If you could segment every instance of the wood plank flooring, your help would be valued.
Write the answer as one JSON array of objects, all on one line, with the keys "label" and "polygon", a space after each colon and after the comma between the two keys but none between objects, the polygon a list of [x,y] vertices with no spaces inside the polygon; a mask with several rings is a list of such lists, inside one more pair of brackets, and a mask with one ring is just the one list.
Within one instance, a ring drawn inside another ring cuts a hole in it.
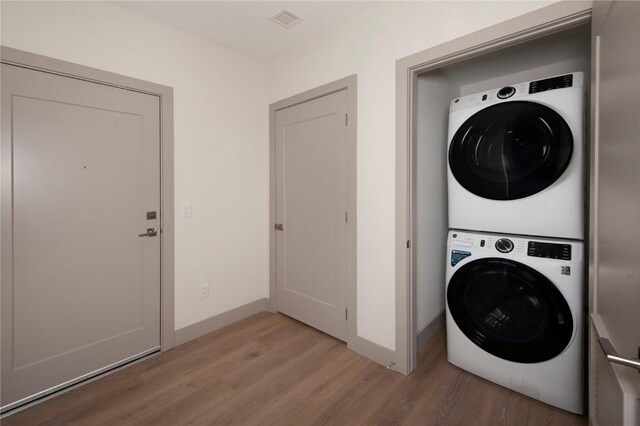
[{"label": "wood plank flooring", "polygon": [[392,424],[413,425],[587,425],[586,419],[510,391],[459,369],[446,361],[445,334],[442,330],[420,350],[417,370],[408,377],[402,376],[348,350],[344,343],[280,314],[262,313],[117,372],[2,419],[2,425],[68,424],[73,425],[194,425],[198,424],[233,425],[388,425]]}]

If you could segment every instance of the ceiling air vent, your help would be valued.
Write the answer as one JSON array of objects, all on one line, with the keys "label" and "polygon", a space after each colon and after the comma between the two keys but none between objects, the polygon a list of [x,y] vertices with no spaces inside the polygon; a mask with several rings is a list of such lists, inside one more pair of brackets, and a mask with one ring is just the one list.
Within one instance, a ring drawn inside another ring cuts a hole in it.
[{"label": "ceiling air vent", "polygon": [[289,29],[303,20],[300,16],[293,12],[287,9],[282,9],[272,16],[270,19],[272,21],[287,29]]}]

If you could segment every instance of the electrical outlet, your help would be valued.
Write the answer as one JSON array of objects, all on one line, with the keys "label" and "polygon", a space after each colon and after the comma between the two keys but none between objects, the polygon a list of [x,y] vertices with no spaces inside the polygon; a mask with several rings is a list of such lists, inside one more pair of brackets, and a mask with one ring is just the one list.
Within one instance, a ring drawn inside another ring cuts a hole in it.
[{"label": "electrical outlet", "polygon": [[204,298],[209,296],[209,285],[208,283],[204,283],[200,285],[200,294],[201,298]]},{"label": "electrical outlet", "polygon": [[192,207],[191,203],[183,203],[182,206],[182,216],[185,217],[191,217],[192,215]]}]

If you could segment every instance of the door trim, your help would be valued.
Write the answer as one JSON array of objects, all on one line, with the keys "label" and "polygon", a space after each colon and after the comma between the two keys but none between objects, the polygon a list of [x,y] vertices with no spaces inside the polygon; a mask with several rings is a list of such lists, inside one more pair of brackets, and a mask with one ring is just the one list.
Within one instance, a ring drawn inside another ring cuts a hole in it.
[{"label": "door trim", "polygon": [[161,315],[160,333],[161,341],[160,350],[165,351],[175,347],[174,305],[174,165],[173,150],[173,88],[105,71],[3,46],[0,46],[0,62],[6,64],[90,82],[157,96],[160,102],[160,124],[161,216],[160,254],[161,258],[161,299],[160,303]]},{"label": "door trim", "polygon": [[5,415],[10,415],[23,409],[41,402],[57,395],[63,391],[67,391],[76,385],[80,385],[89,380],[105,373],[109,373],[121,367],[130,365],[134,362],[160,351],[160,346],[155,347],[121,360],[87,373],[75,378],[43,390],[15,402],[3,406],[2,419]]},{"label": "door trim", "polygon": [[273,312],[277,312],[276,249],[276,233],[274,226],[276,219],[276,175],[275,112],[344,90],[347,90],[347,111],[348,117],[347,140],[348,147],[347,152],[347,207],[348,211],[347,234],[347,344],[350,348],[356,340],[357,334],[357,241],[356,237],[357,227],[357,156],[357,75],[352,75],[347,77],[301,93],[269,105],[269,252],[269,298],[267,304],[267,309]]},{"label": "door trim", "polygon": [[417,367],[417,340],[414,278],[412,272],[412,248],[407,247],[407,241],[413,240],[412,193],[412,147],[415,142],[415,116],[416,102],[415,91],[418,74],[436,69],[480,55],[498,50],[589,22],[591,15],[592,1],[562,1],[473,33],[400,59],[396,61],[396,224],[395,229],[396,239],[395,256],[396,271],[395,278],[396,357],[394,369],[407,375]]}]

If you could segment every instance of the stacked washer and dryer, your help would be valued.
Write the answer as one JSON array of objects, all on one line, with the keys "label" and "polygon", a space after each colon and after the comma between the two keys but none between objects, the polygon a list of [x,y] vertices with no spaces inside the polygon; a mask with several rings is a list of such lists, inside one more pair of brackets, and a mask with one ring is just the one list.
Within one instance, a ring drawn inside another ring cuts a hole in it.
[{"label": "stacked washer and dryer", "polygon": [[454,99],[450,107],[448,157],[449,234],[447,243],[446,312],[448,359],[453,364],[496,383],[560,408],[577,413],[583,413],[583,369],[584,219],[585,168],[584,161],[584,74],[577,72],[528,82]]}]

